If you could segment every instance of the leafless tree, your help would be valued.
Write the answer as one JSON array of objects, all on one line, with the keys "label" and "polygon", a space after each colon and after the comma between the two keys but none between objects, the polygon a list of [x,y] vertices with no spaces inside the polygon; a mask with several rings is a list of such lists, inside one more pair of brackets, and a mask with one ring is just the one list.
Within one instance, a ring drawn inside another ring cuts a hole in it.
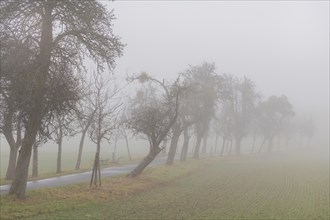
[{"label": "leafless tree", "polygon": [[76,117],[77,124],[79,129],[81,132],[81,136],[79,144],[79,148],[75,168],[77,170],[81,169],[80,168],[81,161],[85,138],[88,130],[93,121],[97,109],[96,109],[92,99],[92,90],[91,92],[92,85],[88,85],[84,91],[84,95],[80,101],[77,106]]},{"label": "leafless tree", "polygon": [[[16,174],[10,189],[9,194],[14,194],[19,198],[25,198],[26,184],[32,147],[38,132],[47,120],[47,116],[52,110],[49,105],[58,109],[62,106],[67,107],[68,105],[65,100],[66,96],[61,96],[62,100],[54,101],[47,98],[47,94],[53,94],[48,83],[50,75],[65,71],[73,74],[75,69],[82,70],[84,57],[88,56],[97,63],[99,69],[103,69],[105,62],[109,68],[113,67],[115,62],[115,58],[120,55],[123,47],[118,38],[112,34],[112,21],[114,17],[112,12],[107,12],[104,6],[98,1],[17,1],[2,1],[0,4],[0,16],[1,24],[0,33],[1,41],[12,38],[16,38],[23,42],[30,42],[29,48],[32,52],[31,61],[32,65],[27,68],[26,82],[25,91],[23,106],[25,135],[22,141],[22,145],[16,167]],[[50,87],[55,90],[59,85],[56,87]]]},{"label": "leafless tree", "polygon": [[110,141],[111,135],[114,130],[118,127],[119,119],[118,121],[119,112],[118,112],[122,104],[121,100],[115,97],[118,93],[118,89],[116,88],[115,81],[109,78],[104,78],[101,74],[95,73],[94,76],[94,92],[92,96],[93,104],[96,110],[92,121],[89,130],[89,135],[91,139],[96,145],[96,151],[93,169],[91,180],[91,184],[97,185],[97,184],[101,185],[100,166],[100,155],[101,143],[103,139]]},{"label": "leafless tree", "polygon": [[231,117],[228,119],[232,121],[232,132],[235,139],[235,153],[239,155],[241,151],[241,142],[244,137],[248,134],[251,122],[252,122],[255,110],[255,107],[259,96],[255,90],[255,86],[254,82],[249,79],[245,77],[241,80],[233,78],[229,81],[230,85],[227,87],[231,88],[230,94],[228,98],[227,97],[227,102],[224,102],[224,105],[228,105],[228,109],[232,112],[227,116]]},{"label": "leafless tree", "polygon": [[[191,99],[193,108],[193,115],[196,133],[197,137],[196,144],[194,150],[194,158],[199,158],[200,148],[202,138],[206,136],[210,123],[215,111],[216,103],[218,98],[219,88],[221,88],[221,77],[215,73],[215,65],[210,63],[204,63],[198,66],[189,66],[191,67],[179,75],[183,77],[185,85],[189,86],[189,90],[193,90],[193,99]],[[206,153],[206,148],[202,150]]]},{"label": "leafless tree", "polygon": [[274,136],[278,134],[282,128],[283,121],[294,116],[294,113],[292,109],[292,106],[286,96],[282,95],[281,97],[273,96],[269,97],[266,101],[261,102],[257,109],[259,117],[258,117],[260,129],[263,133],[264,139],[260,147],[259,152],[261,151],[264,144],[268,142],[267,152],[271,152],[273,149],[273,142]]},{"label": "leafless tree", "polygon": [[172,84],[168,84],[164,81],[160,81],[147,75],[145,72],[136,77],[132,77],[131,80],[138,80],[143,83],[148,84],[142,88],[144,89],[139,90],[135,98],[130,102],[130,111],[128,115],[127,127],[132,130],[134,135],[140,135],[148,140],[150,148],[149,153],[128,176],[132,177],[139,175],[154,159],[162,150],[160,146],[161,143],[168,134],[168,133],[178,117],[179,103],[179,96],[181,88],[178,84],[178,79]]}]

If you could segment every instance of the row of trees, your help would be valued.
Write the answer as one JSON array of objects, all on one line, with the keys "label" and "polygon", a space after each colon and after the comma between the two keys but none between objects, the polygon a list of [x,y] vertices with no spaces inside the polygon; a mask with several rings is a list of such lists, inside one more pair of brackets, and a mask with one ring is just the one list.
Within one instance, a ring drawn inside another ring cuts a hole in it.
[{"label": "row of trees", "polygon": [[[163,150],[161,143],[170,139],[170,145],[166,165],[172,165],[176,154],[179,138],[183,132],[183,145],[181,149],[180,161],[186,161],[189,143],[192,133],[197,137],[194,145],[193,157],[197,159],[201,153],[207,153],[207,142],[212,133],[216,135],[216,140],[221,136],[223,141],[221,154],[224,154],[225,146],[232,145],[234,139],[236,155],[241,154],[241,141],[249,135],[253,136],[254,144],[257,135],[262,137],[262,143],[259,149],[261,152],[267,142],[267,151],[271,152],[273,148],[273,140],[283,132],[287,133],[288,126],[294,114],[291,104],[286,96],[272,96],[264,101],[256,91],[254,82],[246,77],[240,79],[230,74],[216,75],[214,64],[206,62],[200,65],[192,66],[178,75],[177,79],[172,83],[157,80],[143,72],[139,75],[131,78],[140,80],[143,85],[137,92],[135,97],[130,100],[127,115],[126,127],[132,130],[134,135],[139,135],[149,141],[150,150],[148,155],[129,176],[135,176],[142,172],[145,167]],[[217,143],[211,151],[216,152]]]},{"label": "row of trees", "polygon": [[[85,69],[84,62],[87,58],[95,62],[99,72],[107,68],[112,70],[114,66],[116,57],[122,55],[123,45],[118,37],[112,33],[112,22],[114,18],[113,12],[108,12],[103,4],[97,1],[63,1],[48,0],[44,1],[0,1],[0,15],[1,25],[0,29],[1,49],[1,116],[3,132],[7,138],[12,139],[13,126],[20,127],[19,131],[24,133],[21,137],[10,141],[10,147],[16,150],[20,146],[19,153],[15,168],[15,175],[9,193],[14,194],[19,198],[24,198],[32,149],[37,136],[47,137],[50,133],[50,124],[57,119],[58,124],[63,125],[62,120],[66,119],[75,112],[77,102],[81,97],[81,87],[82,73]],[[58,130],[59,140],[63,135],[63,131]]]},{"label": "row of trees", "polygon": [[[119,38],[112,33],[113,12],[108,12],[102,4],[97,1],[63,1],[48,0],[44,1],[1,1],[0,6],[1,73],[0,84],[0,128],[10,147],[10,158],[6,177],[13,180],[9,193],[21,198],[25,197],[26,185],[32,150],[36,163],[38,157],[37,150],[39,145],[53,139],[58,145],[57,172],[61,172],[62,141],[65,136],[81,134],[76,169],[80,168],[84,142],[87,134],[96,146],[96,152],[91,183],[100,184],[100,158],[102,141],[116,140],[120,136],[125,137],[129,154],[127,130],[134,135],[148,140],[150,148],[149,153],[128,176],[133,177],[139,175],[155,158],[164,148],[164,142],[171,139],[166,164],[172,165],[177,151],[179,139],[183,134],[183,143],[180,160],[185,162],[193,133],[197,137],[193,147],[193,157],[197,159],[201,153],[207,153],[208,139],[212,133],[223,140],[222,154],[225,146],[234,141],[236,154],[241,154],[241,142],[249,134],[262,135],[268,151],[272,150],[274,137],[280,133],[293,115],[292,107],[287,98],[273,96],[264,101],[256,91],[254,82],[247,78],[241,79],[229,74],[217,74],[214,64],[206,62],[196,66],[191,66],[179,74],[176,80],[172,82],[156,79],[144,72],[128,77],[127,84],[139,82],[141,86],[133,97],[125,101],[117,96],[124,88],[119,88],[113,79],[103,73],[114,70],[115,58],[121,56],[124,47]],[[88,72],[84,65],[86,60],[95,62],[97,69],[90,80],[84,73]]]}]

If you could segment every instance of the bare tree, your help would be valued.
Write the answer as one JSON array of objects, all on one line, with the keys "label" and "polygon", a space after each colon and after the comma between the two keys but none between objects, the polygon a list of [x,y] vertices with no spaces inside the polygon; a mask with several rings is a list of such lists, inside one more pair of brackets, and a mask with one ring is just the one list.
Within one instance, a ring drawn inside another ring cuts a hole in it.
[{"label": "bare tree", "polygon": [[186,161],[188,149],[190,135],[189,132],[189,128],[193,123],[193,112],[192,110],[194,106],[190,105],[193,103],[191,99],[194,97],[192,93],[195,91],[189,89],[187,85],[185,89],[180,94],[179,98],[180,100],[179,105],[179,109],[178,118],[176,122],[172,127],[172,136],[170,146],[166,163],[166,165],[172,165],[174,161],[176,152],[177,150],[179,138],[180,137],[182,132],[183,132],[183,138],[184,140],[183,145],[181,151],[180,160],[181,162]]},{"label": "bare tree", "polygon": [[91,139],[96,145],[96,151],[93,169],[90,185],[97,185],[101,186],[100,163],[100,155],[101,143],[103,139],[110,140],[111,135],[114,129],[118,128],[118,112],[122,104],[120,99],[116,99],[115,95],[116,95],[118,91],[115,84],[115,80],[107,79],[96,73],[94,76],[94,84],[95,90],[93,96],[92,94],[93,99],[94,109],[96,109],[89,131],[89,135]]},{"label": "bare tree", "polygon": [[[194,158],[199,158],[200,147],[202,138],[206,135],[213,115],[214,115],[216,104],[218,97],[218,91],[221,86],[221,77],[215,74],[215,65],[210,63],[204,63],[199,66],[192,66],[184,72],[180,74],[183,77],[185,85],[189,86],[189,89],[192,90],[193,97],[191,100],[192,110],[193,110],[192,114],[194,119],[196,134],[197,135],[196,144],[194,150]],[[202,150],[206,153],[206,148]]]},{"label": "bare tree", "polygon": [[261,102],[257,109],[259,117],[258,117],[260,129],[263,133],[264,139],[260,147],[259,152],[260,152],[264,144],[268,142],[267,152],[271,152],[273,149],[273,142],[274,136],[278,134],[282,128],[283,121],[289,118],[294,116],[294,113],[292,109],[292,106],[286,96],[283,95],[279,97],[273,96],[269,97],[266,101]]},{"label": "bare tree", "polygon": [[72,116],[74,115],[65,115],[55,114],[54,122],[53,127],[54,131],[53,132],[53,138],[57,145],[58,146],[57,163],[56,173],[61,173],[62,171],[62,147],[63,139],[65,136],[72,135],[75,133],[73,128],[72,127],[73,118]]},{"label": "bare tree", "polygon": [[[112,24],[113,16],[112,12],[107,12],[104,6],[100,3],[96,1],[15,1],[2,1],[0,5],[1,14],[0,15],[1,24],[0,33],[1,40],[11,38],[18,38],[22,42],[26,41],[30,42],[29,48],[33,51],[33,56],[28,57],[33,61],[29,67],[25,89],[25,102],[21,109],[24,110],[24,121],[25,133],[16,167],[16,174],[10,189],[9,194],[14,194],[19,198],[25,198],[26,184],[32,148],[34,142],[37,134],[46,121],[47,116],[51,111],[46,93],[47,94],[52,94],[49,88],[48,80],[50,75],[64,69],[68,72],[73,73],[76,68],[81,69],[84,57],[88,56],[92,59],[97,62],[99,68],[103,69],[103,63],[107,63],[109,68],[113,67],[115,57],[121,55],[123,45],[119,41],[119,39],[112,34]],[[53,102],[53,107],[60,108],[61,104],[67,106],[65,102],[65,96],[62,96],[62,102]]]},{"label": "bare tree", "polygon": [[299,140],[300,146],[298,147],[302,147],[301,139],[304,137],[307,138],[307,142],[306,146],[310,147],[311,146],[311,142],[313,135],[314,137],[315,131],[315,123],[312,118],[308,119],[300,119],[300,120],[296,122],[296,130],[299,136],[300,142]]},{"label": "bare tree", "polygon": [[234,80],[234,84],[232,86],[232,94],[228,103],[232,112],[231,117],[232,115],[233,127],[233,135],[235,138],[235,152],[238,156],[241,151],[241,142],[244,137],[248,134],[251,122],[252,122],[255,110],[256,103],[258,99],[259,95],[256,93],[255,88],[254,82],[249,79],[245,77],[242,81],[238,79]]},{"label": "bare tree", "polygon": [[82,155],[86,134],[89,128],[92,123],[97,110],[93,104],[93,102],[91,99],[91,90],[90,92],[88,88],[88,92],[86,92],[84,97],[82,98],[80,103],[78,103],[77,120],[78,127],[80,128],[81,134],[80,142],[79,143],[79,147],[75,169],[79,171],[80,167]]},{"label": "bare tree", "polygon": [[149,153],[128,176],[134,177],[140,174],[154,159],[162,150],[160,146],[161,143],[168,134],[168,133],[178,117],[179,99],[179,94],[181,90],[180,86],[178,86],[178,80],[171,85],[167,85],[164,81],[160,81],[147,75],[146,73],[143,73],[137,77],[132,77],[131,80],[138,80],[143,83],[148,82],[146,87],[143,89],[138,91],[136,96],[132,101],[130,105],[130,111],[128,116],[127,127],[132,130],[134,135],[140,135],[148,140],[150,148]]}]

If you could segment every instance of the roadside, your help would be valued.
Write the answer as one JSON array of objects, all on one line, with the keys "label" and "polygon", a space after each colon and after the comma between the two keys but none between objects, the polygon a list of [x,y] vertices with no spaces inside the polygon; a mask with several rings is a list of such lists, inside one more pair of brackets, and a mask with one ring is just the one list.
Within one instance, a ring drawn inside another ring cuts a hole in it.
[{"label": "roadside", "polygon": [[[36,189],[55,187],[57,187],[84,182],[88,182],[90,180],[92,171],[90,169],[89,171],[76,173],[67,175],[55,176],[48,178],[36,180],[28,181],[27,184],[27,190]],[[132,162],[125,165],[114,166],[101,169],[101,178],[107,177],[118,176],[118,175],[127,174],[133,170],[137,166],[138,162]],[[166,157],[158,157],[148,166],[150,167],[158,165],[165,163]],[[0,185],[0,195],[7,194],[10,188],[10,184],[5,185]]]},{"label": "roadside", "polygon": [[31,190],[27,191],[26,198],[24,201],[16,200],[13,196],[3,195],[1,197],[1,214],[0,219],[28,219],[43,214],[55,214],[59,211],[65,211],[74,210],[78,212],[89,207],[90,205],[103,204],[113,201],[125,199],[149,190],[158,186],[164,186],[177,179],[189,175],[209,163],[205,160],[200,160],[198,161],[189,161],[185,163],[179,163],[173,166],[161,166],[148,168],[139,176],[135,178],[128,178],[122,175],[109,178],[102,178],[102,187],[94,187],[90,188],[88,182],[60,187]]}]

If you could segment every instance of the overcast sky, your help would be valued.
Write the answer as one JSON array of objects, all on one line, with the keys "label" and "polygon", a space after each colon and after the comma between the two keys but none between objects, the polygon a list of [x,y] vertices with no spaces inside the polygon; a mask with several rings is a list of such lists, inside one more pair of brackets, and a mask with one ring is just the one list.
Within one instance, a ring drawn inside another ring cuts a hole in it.
[{"label": "overcast sky", "polygon": [[217,73],[230,73],[240,76],[245,75],[255,81],[258,89],[266,98],[271,95],[287,95],[299,114],[313,114],[315,118],[325,117],[328,122],[329,102],[329,1],[289,1],[285,2],[269,1],[117,1],[108,4],[110,9],[114,8],[116,19],[114,26],[115,33],[121,37],[123,42],[127,44],[123,57],[119,59],[117,63],[116,74],[129,73],[145,71],[154,76],[161,78],[174,78],[177,73],[187,68],[189,64],[198,65],[204,61],[216,63]]}]

